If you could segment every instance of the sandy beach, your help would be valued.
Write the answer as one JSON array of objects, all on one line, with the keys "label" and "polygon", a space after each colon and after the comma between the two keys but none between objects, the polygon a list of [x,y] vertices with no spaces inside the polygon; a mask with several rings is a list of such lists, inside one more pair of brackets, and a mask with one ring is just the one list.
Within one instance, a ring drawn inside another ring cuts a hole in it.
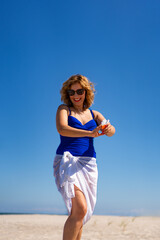
[{"label": "sandy beach", "polygon": [[[92,216],[91,220],[85,225],[83,231],[82,240],[160,240],[160,217],[130,217],[108,216]],[[47,215],[0,215],[0,240],[62,240],[62,236],[63,226],[67,216]]]}]

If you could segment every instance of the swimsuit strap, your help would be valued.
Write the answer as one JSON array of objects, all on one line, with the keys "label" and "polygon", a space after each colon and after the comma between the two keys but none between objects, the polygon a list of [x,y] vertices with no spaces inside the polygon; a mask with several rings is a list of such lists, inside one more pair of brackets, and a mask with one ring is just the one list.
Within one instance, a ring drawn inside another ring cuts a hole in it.
[{"label": "swimsuit strap", "polygon": [[69,117],[71,115],[71,111],[69,107],[68,106],[69,112]]},{"label": "swimsuit strap", "polygon": [[92,110],[90,108],[90,111],[92,115],[92,116],[94,120],[94,115]]}]

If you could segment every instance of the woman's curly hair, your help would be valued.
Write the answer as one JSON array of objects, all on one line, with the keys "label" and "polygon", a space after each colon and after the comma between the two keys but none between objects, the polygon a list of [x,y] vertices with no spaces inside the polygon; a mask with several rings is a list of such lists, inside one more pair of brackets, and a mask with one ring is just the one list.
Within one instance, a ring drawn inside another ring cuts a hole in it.
[{"label": "woman's curly hair", "polygon": [[69,90],[72,84],[79,83],[82,87],[82,88],[86,90],[86,94],[84,102],[84,110],[90,107],[92,104],[94,100],[94,95],[95,91],[94,84],[88,80],[85,76],[78,74],[74,75],[72,75],[68,80],[64,82],[62,87],[60,91],[61,97],[61,101],[63,101],[67,106],[72,107],[73,105],[68,94],[67,90]]}]

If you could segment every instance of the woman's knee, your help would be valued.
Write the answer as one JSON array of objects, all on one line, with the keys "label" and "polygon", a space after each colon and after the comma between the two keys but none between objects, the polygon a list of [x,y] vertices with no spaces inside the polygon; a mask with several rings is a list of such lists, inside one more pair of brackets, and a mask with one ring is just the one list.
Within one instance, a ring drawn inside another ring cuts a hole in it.
[{"label": "woman's knee", "polygon": [[75,210],[71,212],[72,217],[76,218],[78,220],[83,220],[83,219],[85,216],[87,212],[87,207],[83,205],[79,206],[78,208],[74,209]]},{"label": "woman's knee", "polygon": [[87,205],[85,204],[81,204],[78,209],[77,212],[77,214],[78,218],[83,219],[85,216],[87,212]]}]

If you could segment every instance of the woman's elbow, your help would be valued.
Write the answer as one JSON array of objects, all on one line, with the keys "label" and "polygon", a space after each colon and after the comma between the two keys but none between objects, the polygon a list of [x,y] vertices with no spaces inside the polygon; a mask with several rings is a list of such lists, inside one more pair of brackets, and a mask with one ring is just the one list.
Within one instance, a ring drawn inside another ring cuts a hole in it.
[{"label": "woman's elbow", "polygon": [[58,126],[57,130],[60,135],[64,136],[64,130],[65,130],[63,126],[59,127]]},{"label": "woman's elbow", "polygon": [[58,133],[59,133],[61,136],[63,131],[62,127],[58,127],[60,128],[57,128]]}]

